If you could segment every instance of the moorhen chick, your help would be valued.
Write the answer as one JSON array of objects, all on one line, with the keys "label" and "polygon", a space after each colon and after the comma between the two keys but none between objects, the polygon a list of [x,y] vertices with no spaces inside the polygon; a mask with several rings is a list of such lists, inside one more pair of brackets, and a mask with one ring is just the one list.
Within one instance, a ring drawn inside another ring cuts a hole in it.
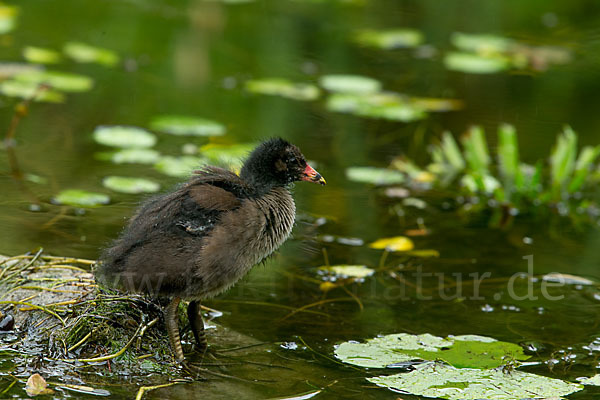
[{"label": "moorhen chick", "polygon": [[294,181],[307,181],[325,184],[324,178],[308,164],[299,148],[279,137],[262,142],[249,156],[242,168],[239,176],[228,170],[212,166],[203,167],[186,183],[172,192],[152,198],[142,204],[121,235],[101,256],[96,271],[97,279],[106,286],[154,296],[167,296],[172,299],[165,309],[166,328],[176,361],[183,362],[184,357],[179,334],[177,309],[181,299],[191,300],[187,310],[190,323],[198,348],[203,352],[207,347],[200,305],[201,300],[215,296],[231,286],[281,245],[289,236],[295,221],[295,204],[288,188]]}]

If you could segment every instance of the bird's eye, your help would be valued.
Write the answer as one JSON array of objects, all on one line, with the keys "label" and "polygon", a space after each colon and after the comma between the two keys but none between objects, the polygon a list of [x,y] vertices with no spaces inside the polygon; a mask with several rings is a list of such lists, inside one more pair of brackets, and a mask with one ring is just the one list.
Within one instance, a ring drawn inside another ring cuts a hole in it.
[{"label": "bird's eye", "polygon": [[294,158],[293,156],[288,159],[288,164],[293,164],[297,162],[295,161],[297,161],[295,157]]}]

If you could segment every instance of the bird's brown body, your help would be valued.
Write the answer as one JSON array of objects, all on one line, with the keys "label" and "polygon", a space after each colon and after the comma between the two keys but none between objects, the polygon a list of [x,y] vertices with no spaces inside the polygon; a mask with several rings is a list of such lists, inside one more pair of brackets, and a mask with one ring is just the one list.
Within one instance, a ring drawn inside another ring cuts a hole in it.
[{"label": "bird's brown body", "polygon": [[151,199],[141,206],[120,237],[102,255],[96,271],[97,279],[105,285],[133,292],[172,297],[172,301],[166,310],[167,329],[177,360],[184,360],[177,325],[177,307],[181,299],[191,300],[188,311],[193,332],[199,347],[206,347],[199,301],[217,295],[235,283],[255,265],[275,251],[290,235],[295,220],[295,205],[287,186],[295,180],[306,180],[325,184],[324,179],[308,165],[296,147],[281,139],[271,139],[258,147],[245,163],[240,176],[222,168],[207,167],[199,171],[186,183],[174,191]]},{"label": "bird's brown body", "polygon": [[[181,297],[185,299],[205,299],[221,293],[247,273],[251,267],[260,262],[275,250],[288,238],[294,224],[295,204],[288,190],[278,186],[259,196],[255,196],[238,176],[226,170],[213,167],[200,172],[187,183],[174,192],[155,198],[142,207],[131,220],[125,232],[102,257],[103,265],[111,265],[112,269],[102,267],[97,275],[104,284],[134,292]],[[224,181],[236,184],[237,194],[218,186]],[[204,217],[199,219],[199,209]]]}]

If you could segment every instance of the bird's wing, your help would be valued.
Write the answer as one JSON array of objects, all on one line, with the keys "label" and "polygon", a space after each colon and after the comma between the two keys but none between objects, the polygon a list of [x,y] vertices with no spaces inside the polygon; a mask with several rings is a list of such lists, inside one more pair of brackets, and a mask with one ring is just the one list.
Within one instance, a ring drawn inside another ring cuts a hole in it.
[{"label": "bird's wing", "polygon": [[177,213],[173,219],[175,228],[181,230],[187,234],[197,236],[204,236],[209,232],[220,219],[221,214],[236,209],[241,205],[242,199],[238,198],[236,194],[229,191],[221,187],[209,183],[191,182],[187,187],[177,210]]}]

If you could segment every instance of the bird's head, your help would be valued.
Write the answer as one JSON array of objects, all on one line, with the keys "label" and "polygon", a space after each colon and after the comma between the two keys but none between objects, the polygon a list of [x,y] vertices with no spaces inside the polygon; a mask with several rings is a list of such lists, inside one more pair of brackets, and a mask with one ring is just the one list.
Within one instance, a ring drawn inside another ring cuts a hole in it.
[{"label": "bird's head", "polygon": [[299,148],[283,139],[279,138],[274,138],[263,142],[252,152],[244,164],[240,176],[257,186],[268,187],[285,186],[296,181],[307,181],[326,185],[325,179],[307,163],[305,158]]}]

